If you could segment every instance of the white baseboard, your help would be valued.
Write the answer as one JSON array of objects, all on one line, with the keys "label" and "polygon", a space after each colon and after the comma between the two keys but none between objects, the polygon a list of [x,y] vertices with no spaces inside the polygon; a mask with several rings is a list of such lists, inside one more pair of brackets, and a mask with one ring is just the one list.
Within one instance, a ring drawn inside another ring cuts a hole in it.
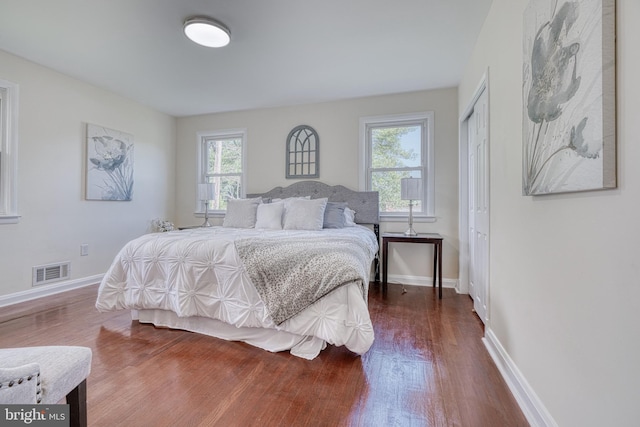
[{"label": "white baseboard", "polygon": [[[393,283],[409,285],[420,286],[433,287],[433,277],[417,276],[399,275],[395,275],[389,274],[387,280],[388,283]],[[443,288],[453,288],[457,289],[458,283],[458,279],[452,279],[442,278],[442,284]]]},{"label": "white baseboard", "polygon": [[0,297],[0,307],[1,307],[24,302],[48,296],[98,283],[103,279],[103,274],[92,276],[77,279],[69,280],[46,286],[42,286],[23,291],[1,296]]},{"label": "white baseboard", "polygon": [[532,427],[557,427],[557,424],[515,364],[490,328],[486,328],[483,341],[489,353],[494,361],[528,421]]}]

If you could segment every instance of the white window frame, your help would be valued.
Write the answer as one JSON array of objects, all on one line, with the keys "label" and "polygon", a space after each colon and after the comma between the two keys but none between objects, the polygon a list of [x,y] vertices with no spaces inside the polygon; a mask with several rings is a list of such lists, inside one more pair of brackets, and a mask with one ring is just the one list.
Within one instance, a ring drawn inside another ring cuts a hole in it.
[{"label": "white window frame", "polygon": [[17,188],[18,116],[18,85],[14,83],[0,79],[0,224],[9,224],[18,223],[21,217],[18,215],[17,196]]},{"label": "white window frame", "polygon": [[[216,139],[225,138],[241,138],[242,157],[241,161],[242,169],[240,176],[240,185],[241,197],[245,197],[246,193],[246,174],[247,152],[246,148],[247,144],[247,130],[245,128],[231,129],[213,131],[197,132],[197,158],[197,173],[195,189],[195,209],[194,213],[198,215],[204,215],[204,204],[198,198],[197,184],[206,182],[207,160],[205,155],[206,149],[206,141],[212,138]],[[223,216],[225,212],[224,210],[209,210],[210,216]]]},{"label": "white window frame", "polygon": [[[435,222],[435,177],[434,138],[434,111],[427,111],[414,113],[374,116],[360,118],[359,171],[359,186],[361,190],[371,191],[371,181],[373,169],[371,166],[372,162],[372,150],[371,129],[383,126],[406,125],[414,125],[419,123],[423,126],[421,146],[421,175],[423,179],[423,190],[422,209],[419,211],[413,210],[413,217],[416,222]],[[380,212],[381,221],[404,221],[409,217],[409,212]]]}]

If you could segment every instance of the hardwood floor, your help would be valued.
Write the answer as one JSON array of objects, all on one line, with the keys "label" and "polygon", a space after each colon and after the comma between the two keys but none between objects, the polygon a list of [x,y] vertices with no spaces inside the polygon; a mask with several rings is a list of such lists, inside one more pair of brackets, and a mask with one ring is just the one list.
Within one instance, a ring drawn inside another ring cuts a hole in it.
[{"label": "hardwood floor", "polygon": [[129,312],[98,313],[94,307],[97,285],[0,309],[0,347],[47,345],[83,345],[93,349],[92,372],[87,382],[89,426],[492,426],[529,426],[481,341],[482,325],[472,311],[472,303],[468,296],[445,289],[441,301],[433,288],[406,286],[408,293],[402,294],[401,286],[390,284],[385,292],[379,285],[371,284],[369,303],[376,336],[374,345],[364,356],[357,356],[345,349],[330,346],[312,361],[297,358],[286,352],[273,354],[242,343],[225,341],[188,332],[156,328],[130,320]]}]

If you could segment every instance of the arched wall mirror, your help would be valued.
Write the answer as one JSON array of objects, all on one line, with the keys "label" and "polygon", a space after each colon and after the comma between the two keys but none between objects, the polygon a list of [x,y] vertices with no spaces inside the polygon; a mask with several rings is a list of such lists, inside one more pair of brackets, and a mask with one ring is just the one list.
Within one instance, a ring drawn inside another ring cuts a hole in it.
[{"label": "arched wall mirror", "polygon": [[319,178],[319,138],[317,132],[311,127],[307,125],[300,125],[291,130],[287,138],[286,149],[286,178]]}]

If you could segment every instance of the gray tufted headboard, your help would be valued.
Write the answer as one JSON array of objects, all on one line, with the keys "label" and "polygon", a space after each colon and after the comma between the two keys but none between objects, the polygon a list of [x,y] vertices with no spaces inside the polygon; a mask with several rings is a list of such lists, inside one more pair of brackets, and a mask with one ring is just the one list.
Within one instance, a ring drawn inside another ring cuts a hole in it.
[{"label": "gray tufted headboard", "polygon": [[300,181],[285,187],[277,187],[265,193],[246,194],[248,198],[258,197],[269,198],[281,198],[307,196],[311,196],[312,199],[325,197],[332,202],[346,202],[349,208],[355,210],[355,222],[359,224],[368,224],[379,225],[379,199],[378,192],[374,191],[366,191],[364,192],[354,191],[340,185],[331,186],[318,181]]}]

